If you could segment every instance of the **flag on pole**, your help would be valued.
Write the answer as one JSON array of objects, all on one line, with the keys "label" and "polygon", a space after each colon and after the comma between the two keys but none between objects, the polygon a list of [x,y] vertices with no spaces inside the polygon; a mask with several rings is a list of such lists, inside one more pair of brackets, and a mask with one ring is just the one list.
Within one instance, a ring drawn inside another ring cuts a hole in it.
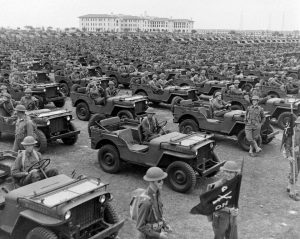
[{"label": "flag on pole", "polygon": [[201,195],[200,196],[200,203],[191,209],[190,213],[193,214],[211,215],[212,213],[221,209],[227,206],[231,206],[238,207],[238,203],[242,176],[241,174],[237,174],[235,177],[230,180],[227,181],[223,184],[206,192]]},{"label": "flag on pole", "polygon": [[292,113],[291,112],[288,120],[284,128],[283,133],[281,145],[281,150],[283,146],[287,146],[291,147],[292,145],[292,138],[294,134],[294,124],[295,126],[294,114]]}]

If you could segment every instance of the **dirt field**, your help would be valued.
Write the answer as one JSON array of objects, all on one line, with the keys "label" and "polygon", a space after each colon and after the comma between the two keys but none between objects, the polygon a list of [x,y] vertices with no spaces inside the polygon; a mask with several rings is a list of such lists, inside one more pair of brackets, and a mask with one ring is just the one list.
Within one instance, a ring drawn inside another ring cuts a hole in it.
[{"label": "dirt field", "polygon": [[[234,140],[221,137],[217,137],[217,152],[222,160],[233,160],[239,163],[245,158],[244,173],[240,198],[240,214],[238,218],[238,224],[239,238],[246,239],[300,239],[300,202],[296,202],[289,199],[286,192],[288,163],[284,160],[279,151],[281,138],[279,134],[276,139],[269,144],[264,146],[263,151],[259,157],[254,158],[248,157],[247,153],[242,151]],[[65,146],[60,143],[52,143],[44,157],[50,157],[53,163],[61,172],[69,175],[75,168],[78,174],[100,177],[103,181],[111,183],[109,187],[114,196],[114,201],[121,218],[128,218],[129,210],[130,192],[137,188],[144,188],[148,185],[141,179],[147,169],[131,165],[126,166],[118,175],[105,174],[99,167],[97,160],[97,151],[90,149],[90,143],[87,132],[87,122],[80,121],[75,118],[74,123],[81,132],[77,144],[73,146]],[[165,186],[163,192],[165,217],[173,228],[174,232],[169,237],[175,239],[194,239],[199,238],[208,239],[213,237],[211,225],[204,216],[194,216],[189,214],[189,210],[199,202],[199,193],[205,188],[207,184],[217,179],[211,178],[207,180],[199,179],[196,190],[188,194],[176,193]],[[156,108],[158,120],[168,120],[167,129],[174,130],[178,129],[177,125],[173,125],[171,113],[166,106]],[[119,236],[123,239],[131,239],[136,238],[135,224],[128,219]],[[0,150],[12,149],[13,138],[4,134],[0,142]],[[72,109],[75,116],[75,108],[71,107],[69,99],[65,108]]]}]

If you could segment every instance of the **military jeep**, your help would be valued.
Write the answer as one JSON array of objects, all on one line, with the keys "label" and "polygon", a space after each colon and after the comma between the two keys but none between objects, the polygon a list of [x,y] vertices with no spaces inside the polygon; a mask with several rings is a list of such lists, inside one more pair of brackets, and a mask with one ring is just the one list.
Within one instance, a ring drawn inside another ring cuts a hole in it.
[{"label": "military jeep", "polygon": [[[6,178],[2,188],[2,192],[0,198],[0,230],[13,239],[19,239],[23,238],[30,239],[93,239],[116,238],[119,230],[123,227],[124,220],[120,221],[114,207],[111,202],[113,197],[107,190],[108,184],[102,182],[100,179],[82,176],[76,179],[71,178],[63,174],[49,178],[21,187],[17,186],[9,175],[9,171],[8,163],[12,164],[16,156],[11,152],[0,152],[0,178]],[[38,169],[50,163],[49,159],[42,159],[39,164],[33,167]]]},{"label": "military jeep", "polygon": [[231,84],[231,81],[226,80],[220,81],[215,80],[211,80],[209,81],[208,81],[203,84],[196,83],[194,87],[197,89],[197,93],[200,95],[201,94],[210,95],[214,95],[217,91],[221,91],[223,87],[228,87],[229,84]]},{"label": "military jeep", "polygon": [[133,96],[123,95],[119,95],[112,97],[107,97],[105,105],[100,105],[96,104],[94,100],[90,98],[86,92],[86,87],[82,87],[77,89],[77,91],[72,91],[70,95],[72,102],[72,106],[76,108],[76,114],[79,120],[88,121],[93,113],[97,113],[104,114],[108,116],[118,116],[121,118],[132,118],[130,119],[136,118],[145,114],[146,109],[148,108],[148,102],[147,97],[137,95]]},{"label": "military jeep", "polygon": [[141,77],[142,73],[137,71],[133,72],[130,72],[130,66],[125,66],[127,70],[127,72],[121,72],[117,70],[110,69],[104,70],[106,69],[102,69],[106,76],[110,77],[115,84],[115,86],[118,86],[120,84],[124,85],[125,87],[129,86],[132,78]]},{"label": "military jeep", "polygon": [[134,83],[130,85],[131,91],[132,89],[132,94],[136,94],[144,96],[147,96],[149,100],[150,101],[154,103],[164,103],[173,105],[177,102],[183,99],[185,99],[198,100],[198,99],[195,88],[188,86],[181,87],[177,86],[169,86],[165,88],[159,92],[153,90],[150,85],[146,84],[138,84]]},{"label": "military jeep", "polygon": [[[98,149],[98,160],[102,170],[109,173],[117,173],[121,168],[122,163],[127,163],[136,164],[148,167],[157,166],[166,169],[168,176],[167,180],[171,188],[176,191],[184,193],[193,189],[196,183],[196,176],[207,177],[214,176],[225,162],[221,162],[214,150],[215,143],[211,135],[198,133],[186,134],[176,132],[166,133],[146,143],[144,142],[141,125],[138,121],[126,119],[121,120],[118,116],[94,122],[94,125],[90,125],[91,137],[91,149]],[[167,122],[162,122],[161,126]]]},{"label": "military jeep", "polygon": [[51,82],[49,77],[47,76],[45,72],[37,72],[37,83],[35,84],[18,84],[17,86],[13,86],[9,84],[6,84],[9,93],[12,97],[13,99],[18,101],[25,95],[24,91],[26,88],[30,88],[32,92],[32,95],[38,99],[38,106],[40,109],[44,108],[44,105],[49,104],[47,103],[53,102],[56,107],[63,107],[65,103],[65,98],[66,98],[60,89],[60,85],[57,83],[53,83]]},{"label": "military jeep", "polygon": [[[55,110],[44,109],[38,110],[28,111],[28,114],[37,126],[37,131],[35,132],[37,141],[37,150],[41,152],[41,153],[46,151],[48,142],[56,141],[57,139],[61,139],[65,145],[72,145],[76,143],[80,132],[74,125],[71,121],[72,119],[72,115],[71,111],[65,110]],[[7,115],[0,115],[0,137],[2,133],[13,135],[15,134],[15,124],[14,117],[10,117]]]},{"label": "military jeep", "polygon": [[[227,113],[225,113],[224,117],[213,117],[213,112],[209,102],[203,101],[193,102],[188,100],[186,101],[182,101],[178,104],[174,106],[173,111],[173,123],[179,123],[179,131],[183,133],[187,133],[201,131],[212,133],[215,133],[227,136],[236,136],[238,141],[239,146],[246,151],[250,151],[249,150],[250,145],[246,138],[245,131],[245,111],[237,110],[233,110]],[[266,144],[270,143],[273,139],[279,132],[274,130],[270,123],[270,115],[266,114],[266,120],[261,130],[261,136],[258,141],[259,144],[263,143]]]}]

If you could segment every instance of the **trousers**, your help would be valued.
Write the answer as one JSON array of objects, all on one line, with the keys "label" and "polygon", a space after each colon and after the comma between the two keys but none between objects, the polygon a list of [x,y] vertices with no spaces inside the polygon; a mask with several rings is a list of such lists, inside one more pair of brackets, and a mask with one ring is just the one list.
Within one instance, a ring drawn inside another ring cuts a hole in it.
[{"label": "trousers", "polygon": [[[26,176],[20,179],[19,184],[20,186],[24,186],[41,180],[45,178],[41,171],[37,171],[39,172],[36,172],[29,174]],[[57,170],[58,169],[45,169],[44,171],[47,177],[51,177],[55,176],[59,174]]]},{"label": "trousers", "polygon": [[[297,182],[297,179],[299,174],[300,168],[299,169],[300,165],[300,156],[296,156],[295,158],[296,162],[295,161],[296,165],[296,167],[295,167],[294,166],[294,162],[293,164],[290,160],[290,163],[289,161],[290,167],[289,177],[288,175],[289,182],[290,184],[294,184],[294,181]],[[295,168],[295,172],[294,174],[294,168]],[[295,176],[295,180],[294,178]]]},{"label": "trousers", "polygon": [[245,129],[246,139],[248,140],[250,144],[254,149],[256,148],[255,145],[256,142],[255,141],[259,138],[260,134],[260,128],[256,127],[248,126],[246,124]]},{"label": "trousers", "polygon": [[238,237],[237,230],[237,226],[236,226],[233,228],[232,229],[231,222],[232,216],[227,212],[219,212],[215,214],[214,213],[213,218],[212,225],[214,233],[215,234],[214,239],[228,239],[230,238],[230,234],[233,233],[232,235],[233,235],[232,239],[237,239]]}]

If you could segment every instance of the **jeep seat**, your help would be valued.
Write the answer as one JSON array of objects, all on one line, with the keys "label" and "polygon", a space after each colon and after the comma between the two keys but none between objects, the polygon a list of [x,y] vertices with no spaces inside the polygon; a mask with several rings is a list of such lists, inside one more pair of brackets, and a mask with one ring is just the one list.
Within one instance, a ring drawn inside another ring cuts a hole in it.
[{"label": "jeep seat", "polygon": [[110,118],[104,119],[99,122],[101,126],[104,126],[102,127],[106,128],[111,131],[115,131],[120,129],[120,127],[121,121],[119,117],[112,117]]},{"label": "jeep seat", "polygon": [[123,139],[126,142],[129,149],[129,150],[134,151],[141,152],[145,152],[150,148],[146,145],[144,145],[138,144],[133,138],[133,134],[132,129],[128,128],[127,129],[121,130],[119,132],[118,137]]}]

